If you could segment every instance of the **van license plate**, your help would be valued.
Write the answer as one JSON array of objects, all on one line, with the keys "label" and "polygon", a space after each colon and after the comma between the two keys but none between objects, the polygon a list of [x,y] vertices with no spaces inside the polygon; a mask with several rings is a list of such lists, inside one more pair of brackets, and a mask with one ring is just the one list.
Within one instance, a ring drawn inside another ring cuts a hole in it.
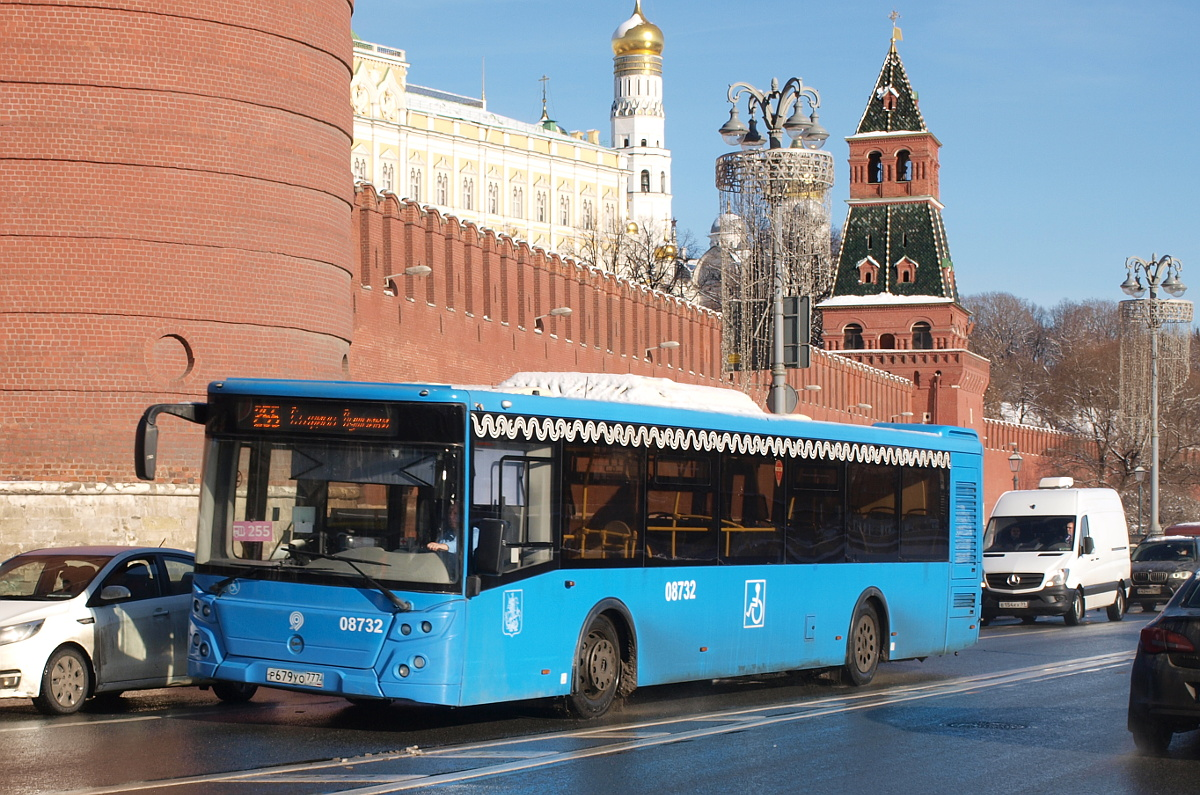
[{"label": "van license plate", "polygon": [[287,669],[268,668],[266,677],[269,682],[291,685],[296,685],[323,688],[323,673],[319,672],[295,671]]},{"label": "van license plate", "polygon": [[998,606],[1002,609],[1027,609],[1029,606],[1029,602],[1025,601],[1001,601]]}]

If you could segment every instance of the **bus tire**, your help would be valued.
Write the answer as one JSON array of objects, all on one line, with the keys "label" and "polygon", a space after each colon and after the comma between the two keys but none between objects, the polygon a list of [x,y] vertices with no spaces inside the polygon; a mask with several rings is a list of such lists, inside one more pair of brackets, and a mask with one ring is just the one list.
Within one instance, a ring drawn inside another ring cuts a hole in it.
[{"label": "bus tire", "polygon": [[862,686],[871,682],[875,675],[882,655],[882,639],[880,619],[874,605],[864,601],[856,610],[851,623],[847,642],[846,661],[841,673],[843,683],[854,686]]},{"label": "bus tire", "polygon": [[620,642],[617,631],[610,619],[602,615],[594,618],[579,643],[575,657],[574,684],[566,702],[568,712],[577,717],[586,718],[599,717],[608,711],[616,697],[621,683],[623,667]]},{"label": "bus tire", "polygon": [[228,681],[213,682],[212,689],[213,693],[222,701],[228,703],[243,703],[252,699],[258,689],[256,684]]}]

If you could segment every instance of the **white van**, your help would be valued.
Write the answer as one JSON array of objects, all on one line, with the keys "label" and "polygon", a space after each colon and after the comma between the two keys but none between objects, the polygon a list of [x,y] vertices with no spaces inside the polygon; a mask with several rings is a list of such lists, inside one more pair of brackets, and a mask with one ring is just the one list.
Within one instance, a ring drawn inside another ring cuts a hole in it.
[{"label": "white van", "polygon": [[1039,616],[1063,616],[1068,625],[1079,624],[1086,610],[1105,607],[1110,621],[1123,618],[1131,575],[1130,547],[1124,510],[1118,494],[1113,489],[1073,488],[1072,478],[1043,478],[1037,490],[1011,491],[1000,495],[989,521],[984,537],[984,582],[982,616],[984,623],[997,616],[1017,616],[1031,624]]}]

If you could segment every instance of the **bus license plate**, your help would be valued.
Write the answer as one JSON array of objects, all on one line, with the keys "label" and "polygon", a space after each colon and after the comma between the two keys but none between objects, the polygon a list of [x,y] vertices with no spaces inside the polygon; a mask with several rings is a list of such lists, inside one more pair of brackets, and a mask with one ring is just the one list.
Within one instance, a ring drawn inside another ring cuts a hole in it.
[{"label": "bus license plate", "polygon": [[288,669],[268,668],[266,677],[269,682],[290,685],[296,685],[312,687],[323,687],[323,673],[319,672],[294,671]]},{"label": "bus license plate", "polygon": [[998,606],[1002,609],[1025,609],[1029,607],[1029,602],[1025,601],[1001,601]]}]

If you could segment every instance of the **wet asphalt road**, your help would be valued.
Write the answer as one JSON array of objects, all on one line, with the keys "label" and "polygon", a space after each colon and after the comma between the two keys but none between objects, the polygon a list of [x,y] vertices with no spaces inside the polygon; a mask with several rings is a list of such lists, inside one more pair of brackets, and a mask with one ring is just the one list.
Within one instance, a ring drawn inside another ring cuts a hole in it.
[{"label": "wet asphalt road", "polygon": [[956,656],[884,665],[872,686],[858,690],[835,685],[826,677],[784,675],[650,688],[637,691],[621,709],[596,722],[567,721],[551,704],[534,703],[463,709],[353,706],[339,699],[264,689],[247,705],[222,705],[209,693],[190,688],[136,693],[61,719],[44,718],[26,702],[0,702],[0,793],[141,792],[178,795],[269,793],[382,793],[434,788],[449,792],[852,792],[1093,793],[1194,792],[1200,768],[1200,731],[1176,736],[1167,759],[1138,756],[1125,726],[1128,674],[1138,631],[1148,617],[1135,611],[1118,623],[1093,610],[1085,624],[1072,628],[1053,618],[1031,626],[1003,620],[985,629],[979,645]]}]

